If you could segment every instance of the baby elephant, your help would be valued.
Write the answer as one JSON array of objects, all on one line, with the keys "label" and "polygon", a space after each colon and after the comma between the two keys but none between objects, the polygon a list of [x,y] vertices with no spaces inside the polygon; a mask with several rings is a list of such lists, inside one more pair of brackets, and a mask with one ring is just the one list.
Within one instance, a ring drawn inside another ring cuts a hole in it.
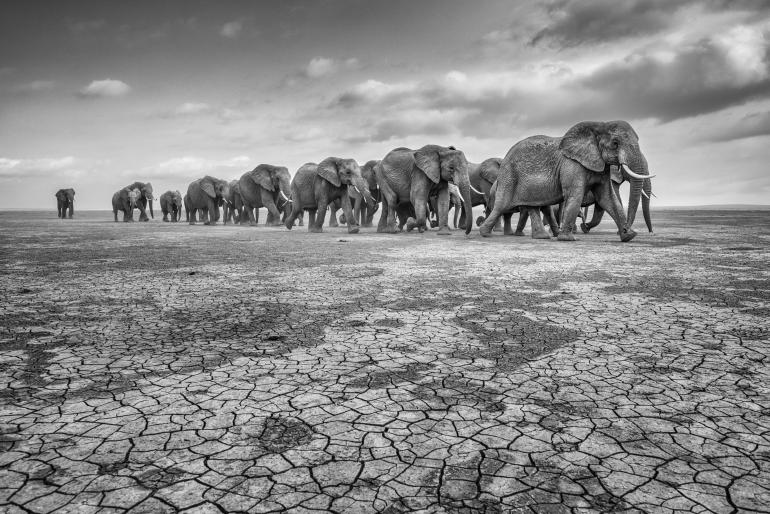
[{"label": "baby elephant", "polygon": [[164,222],[169,222],[168,215],[171,214],[171,222],[178,222],[181,218],[183,201],[182,196],[179,190],[173,191],[168,190],[160,196],[160,203]]}]

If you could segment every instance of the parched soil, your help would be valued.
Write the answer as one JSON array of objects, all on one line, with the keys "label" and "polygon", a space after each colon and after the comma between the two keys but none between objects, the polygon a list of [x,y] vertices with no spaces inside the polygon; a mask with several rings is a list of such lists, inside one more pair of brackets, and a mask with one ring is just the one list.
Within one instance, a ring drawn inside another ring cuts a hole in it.
[{"label": "parched soil", "polygon": [[571,244],[514,237],[427,233],[377,234],[372,227],[351,235],[342,227],[311,235],[304,229],[148,223],[113,223],[107,212],[78,212],[74,220],[58,220],[53,213],[0,212],[0,510],[7,512],[176,511],[331,512],[705,512],[768,511],[770,490],[770,211],[655,211],[656,232],[623,245],[608,222]]}]

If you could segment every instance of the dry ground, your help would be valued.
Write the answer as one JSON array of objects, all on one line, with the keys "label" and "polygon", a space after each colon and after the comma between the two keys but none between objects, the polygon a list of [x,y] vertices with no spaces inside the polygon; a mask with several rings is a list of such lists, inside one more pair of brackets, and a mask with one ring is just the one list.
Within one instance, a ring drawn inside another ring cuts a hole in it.
[{"label": "dry ground", "polygon": [[59,220],[49,213],[0,212],[0,511],[161,511],[446,512],[767,511],[770,500],[770,228],[770,212],[657,211],[654,215],[659,232],[621,245],[608,222],[574,244],[499,236],[489,239],[423,234],[347,234],[343,228],[310,235],[303,229],[189,226],[182,223],[112,223],[112,213],[76,213],[75,220]]}]

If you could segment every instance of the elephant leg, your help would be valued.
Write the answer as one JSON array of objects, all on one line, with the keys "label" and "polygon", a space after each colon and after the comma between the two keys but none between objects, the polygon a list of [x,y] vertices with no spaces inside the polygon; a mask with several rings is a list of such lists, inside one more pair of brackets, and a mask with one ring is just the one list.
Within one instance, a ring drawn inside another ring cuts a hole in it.
[{"label": "elephant leg", "polygon": [[[328,209],[330,212],[329,227],[335,228],[339,226],[337,219],[337,209],[334,202],[332,202],[328,205]],[[326,213],[324,212],[324,218]],[[320,205],[319,208],[320,210]]]},{"label": "elephant leg", "polygon": [[163,211],[163,216],[162,221],[165,222],[169,222],[168,216],[168,212],[167,211]]},{"label": "elephant leg", "polygon": [[398,205],[397,196],[386,180],[381,180],[381,196],[384,210],[380,217],[377,232],[395,233],[398,232],[396,220]]},{"label": "elephant leg", "polygon": [[316,222],[317,213],[317,209],[311,209],[309,210],[308,211],[308,232],[313,232],[313,227],[315,226]]},{"label": "elephant leg", "polygon": [[558,241],[574,241],[575,239],[572,229],[576,223],[577,215],[580,210],[582,201],[582,195],[565,198],[559,231]]},{"label": "elephant leg", "polygon": [[[605,210],[598,205],[599,204],[594,204],[593,214],[590,221],[581,223],[581,229],[584,233],[588,233],[591,229],[599,225],[603,217]],[[585,210],[587,211],[588,206]]]},{"label": "elephant leg", "polygon": [[342,207],[346,222],[347,222],[348,232],[354,234],[359,232],[359,224],[357,219],[355,215],[353,214],[350,202],[348,196],[347,191],[344,191],[342,197]]},{"label": "elephant leg", "polygon": [[608,212],[615,222],[622,242],[629,242],[638,234],[632,229],[627,226],[625,214],[623,206],[619,196],[613,186],[607,183],[612,181],[606,180],[594,188],[594,192],[597,202],[600,207]]},{"label": "elephant leg", "polygon": [[412,204],[415,209],[415,216],[407,219],[406,226],[407,231],[410,231],[417,227],[419,233],[423,233],[426,229],[427,213],[426,202],[419,199],[414,196],[412,198]]},{"label": "elephant leg", "polygon": [[556,217],[555,210],[553,206],[542,206],[541,210],[544,219],[549,226],[551,233],[554,237],[557,237],[559,233],[558,225],[556,221]]},{"label": "elephant leg", "polygon": [[502,219],[504,226],[504,235],[523,235],[523,233],[516,233],[512,228],[511,220],[513,213],[509,212],[502,215]]},{"label": "elephant leg", "polygon": [[437,207],[438,213],[439,229],[437,235],[451,235],[451,230],[448,225],[448,218],[450,202],[450,197],[448,188],[443,188],[439,190]]},{"label": "elephant leg", "polygon": [[519,211],[519,216],[516,231],[511,235],[519,236],[523,236],[525,235],[523,231],[529,218],[529,211],[525,208],[521,207]]},{"label": "elephant leg", "polygon": [[190,208],[192,209],[188,209],[188,223],[191,225],[195,225],[196,223],[198,213],[196,208]]},{"label": "elephant leg", "polygon": [[546,231],[541,218],[540,213],[540,207],[527,207],[532,231],[532,238],[537,239],[550,239],[550,234]]}]

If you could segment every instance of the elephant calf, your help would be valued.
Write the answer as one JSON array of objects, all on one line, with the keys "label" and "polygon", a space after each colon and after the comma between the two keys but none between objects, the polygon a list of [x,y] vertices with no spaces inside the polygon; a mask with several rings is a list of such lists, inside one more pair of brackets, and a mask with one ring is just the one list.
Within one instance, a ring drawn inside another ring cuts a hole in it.
[{"label": "elephant calf", "polygon": [[176,222],[181,219],[181,215],[183,203],[182,195],[178,190],[174,191],[169,190],[160,196],[160,203],[164,222],[168,222],[169,220],[168,216],[171,215],[171,222]]}]

